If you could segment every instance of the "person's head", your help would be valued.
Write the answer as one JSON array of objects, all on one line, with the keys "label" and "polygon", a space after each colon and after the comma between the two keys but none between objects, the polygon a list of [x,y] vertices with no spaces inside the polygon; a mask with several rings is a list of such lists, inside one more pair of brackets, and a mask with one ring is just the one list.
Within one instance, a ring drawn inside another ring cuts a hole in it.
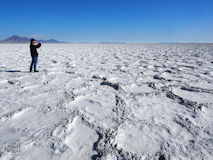
[{"label": "person's head", "polygon": [[31,44],[35,44],[36,42],[36,40],[34,39],[29,40],[31,41]]}]

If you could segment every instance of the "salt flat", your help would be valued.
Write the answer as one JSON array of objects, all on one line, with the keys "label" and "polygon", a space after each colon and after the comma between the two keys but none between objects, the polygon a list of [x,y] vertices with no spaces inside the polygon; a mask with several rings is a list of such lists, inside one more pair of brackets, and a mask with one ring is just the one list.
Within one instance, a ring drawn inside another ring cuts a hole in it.
[{"label": "salt flat", "polygon": [[71,160],[104,159],[108,160],[125,159],[173,159],[202,159],[209,160],[213,159],[213,44],[44,44],[39,50],[39,73],[29,73],[30,57],[28,44],[0,44],[0,160]]}]

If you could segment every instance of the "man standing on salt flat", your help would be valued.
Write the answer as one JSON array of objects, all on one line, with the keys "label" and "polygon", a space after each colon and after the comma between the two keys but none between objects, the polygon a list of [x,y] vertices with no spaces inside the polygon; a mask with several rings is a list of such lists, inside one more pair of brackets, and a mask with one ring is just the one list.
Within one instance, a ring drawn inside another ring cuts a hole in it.
[{"label": "man standing on salt flat", "polygon": [[37,48],[41,47],[41,42],[40,42],[36,45],[35,46],[36,40],[35,39],[31,39],[30,49],[32,60],[30,68],[30,72],[32,72],[32,68],[34,64],[34,72],[40,72],[35,68],[37,67],[38,59],[38,55]]}]

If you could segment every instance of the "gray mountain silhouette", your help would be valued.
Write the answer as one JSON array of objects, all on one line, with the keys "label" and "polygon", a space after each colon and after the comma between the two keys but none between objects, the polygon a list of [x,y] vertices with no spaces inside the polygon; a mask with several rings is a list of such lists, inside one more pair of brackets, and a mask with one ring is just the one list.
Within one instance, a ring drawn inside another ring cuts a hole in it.
[{"label": "gray mountain silhouette", "polygon": [[[0,40],[0,43],[29,43],[30,42],[30,38],[18,36],[19,35],[14,35],[4,40]],[[64,43],[59,41],[58,41],[54,39],[50,39],[48,40],[38,40],[36,41],[40,41],[44,43]]]}]

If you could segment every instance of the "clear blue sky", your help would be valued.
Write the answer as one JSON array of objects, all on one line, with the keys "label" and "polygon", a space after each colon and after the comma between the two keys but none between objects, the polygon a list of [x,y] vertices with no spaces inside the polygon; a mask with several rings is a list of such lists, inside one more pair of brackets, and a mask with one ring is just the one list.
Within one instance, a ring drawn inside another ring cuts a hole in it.
[{"label": "clear blue sky", "polygon": [[60,0],[56,1],[52,0],[37,0],[33,1],[27,0],[2,0],[0,3],[0,39],[3,39],[14,34],[19,35],[25,35],[29,37],[48,38],[54,38],[59,40],[77,42],[98,42],[102,41],[121,42],[213,42],[213,0]]}]

